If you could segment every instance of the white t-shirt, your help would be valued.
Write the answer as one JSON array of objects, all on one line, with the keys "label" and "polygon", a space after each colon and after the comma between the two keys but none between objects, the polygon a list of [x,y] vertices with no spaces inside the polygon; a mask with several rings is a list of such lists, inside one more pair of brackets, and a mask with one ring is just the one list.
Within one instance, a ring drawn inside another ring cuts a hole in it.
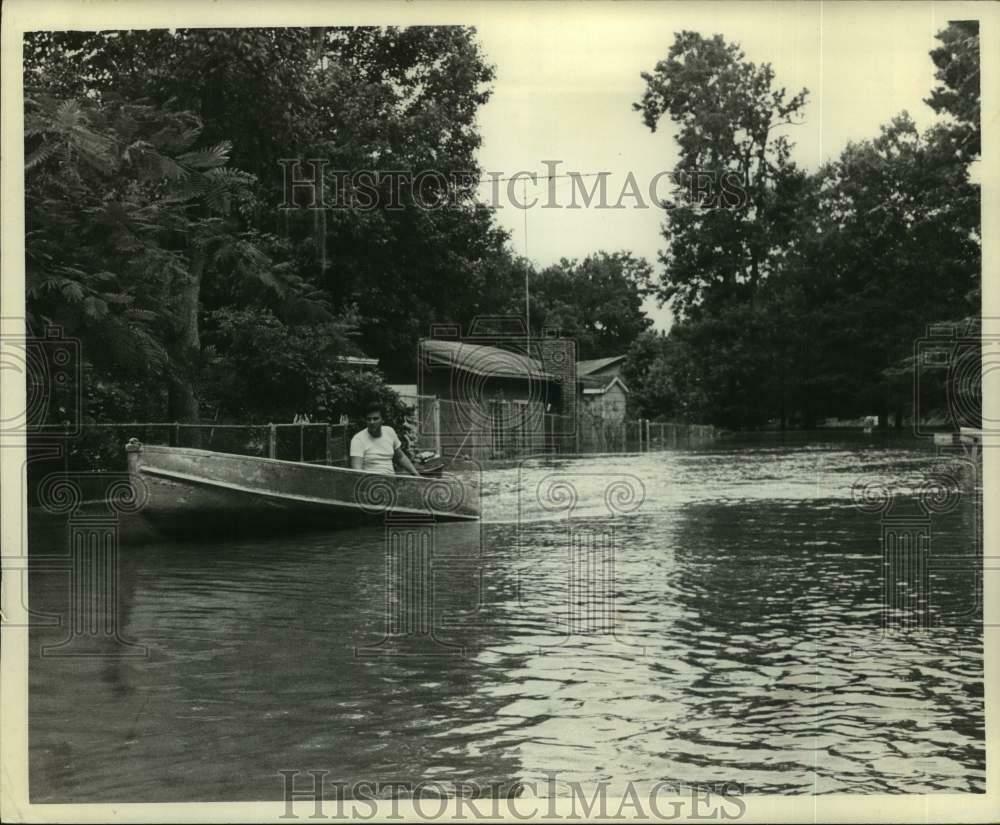
[{"label": "white t-shirt", "polygon": [[394,429],[382,424],[381,435],[377,438],[373,438],[366,428],[359,432],[352,438],[350,448],[350,456],[363,458],[362,466],[365,471],[391,474],[395,472],[393,462],[394,451],[401,447],[401,443]]}]

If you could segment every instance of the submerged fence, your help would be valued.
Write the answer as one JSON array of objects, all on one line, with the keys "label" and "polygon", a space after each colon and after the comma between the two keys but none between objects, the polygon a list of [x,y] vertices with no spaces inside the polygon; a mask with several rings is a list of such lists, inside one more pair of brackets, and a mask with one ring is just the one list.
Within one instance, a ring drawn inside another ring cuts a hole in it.
[{"label": "submerged fence", "polygon": [[[654,422],[644,419],[610,421],[597,417],[581,415],[574,428],[554,438],[554,452],[601,453],[630,453],[656,451],[694,447],[709,443],[716,438],[716,430],[713,426],[678,423]],[[559,422],[559,426],[565,426],[565,422]]]},{"label": "submerged fence", "polygon": [[715,439],[717,433],[713,426],[676,423],[654,422],[644,419],[615,421],[582,413],[576,418],[547,412],[541,403],[522,400],[492,399],[479,404],[419,396],[414,407],[420,449],[430,449],[446,457],[459,455],[477,460],[510,459],[542,453],[572,454],[591,453],[631,453],[699,446]]}]

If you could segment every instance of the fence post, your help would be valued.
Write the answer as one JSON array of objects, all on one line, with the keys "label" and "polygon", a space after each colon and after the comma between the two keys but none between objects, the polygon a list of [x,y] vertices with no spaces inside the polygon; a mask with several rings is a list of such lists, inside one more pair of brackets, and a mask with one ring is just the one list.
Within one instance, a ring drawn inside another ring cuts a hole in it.
[{"label": "fence post", "polygon": [[650,423],[649,419],[645,419],[646,436],[645,440],[647,453],[650,451]]},{"label": "fence post", "polygon": [[440,420],[440,399],[435,396],[432,405],[432,414],[434,430],[434,444],[435,452],[438,456],[442,455],[441,431]]},{"label": "fence post", "polygon": [[272,459],[276,457],[276,451],[277,431],[275,423],[268,423],[269,431],[269,444],[268,457]]},{"label": "fence post", "polygon": [[174,422],[175,438],[175,446],[181,446],[180,435],[180,426],[179,422]]},{"label": "fence post", "polygon": [[300,462],[304,461],[304,424],[300,422]]},{"label": "fence post", "polygon": [[332,435],[331,426],[328,421],[325,427],[325,464],[328,466],[332,465],[332,440],[331,442]]}]

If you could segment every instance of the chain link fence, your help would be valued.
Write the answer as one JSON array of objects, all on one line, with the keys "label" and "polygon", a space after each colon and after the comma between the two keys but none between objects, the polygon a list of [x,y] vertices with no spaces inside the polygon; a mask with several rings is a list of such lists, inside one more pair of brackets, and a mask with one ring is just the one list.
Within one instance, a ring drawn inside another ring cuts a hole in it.
[{"label": "chain link fence", "polygon": [[80,425],[77,435],[63,438],[29,437],[27,448],[27,477],[29,501],[33,501],[39,482],[52,473],[94,475],[94,483],[99,484],[101,473],[124,473],[127,469],[126,442],[133,437],[146,444],[197,448],[224,453],[339,466],[349,466],[349,426],[342,424],[308,423],[242,425],[218,423],[190,424],[171,422],[130,422]]},{"label": "chain link fence", "polygon": [[718,435],[714,427],[706,425],[654,422],[647,420],[611,420],[581,413],[577,418],[546,412],[542,404],[536,402],[495,399],[479,404],[440,399],[433,396],[419,396],[416,407],[418,439],[421,449],[429,449],[447,458],[461,456],[476,460],[510,459],[542,453],[573,454],[602,453],[630,453],[693,447],[711,442]]}]

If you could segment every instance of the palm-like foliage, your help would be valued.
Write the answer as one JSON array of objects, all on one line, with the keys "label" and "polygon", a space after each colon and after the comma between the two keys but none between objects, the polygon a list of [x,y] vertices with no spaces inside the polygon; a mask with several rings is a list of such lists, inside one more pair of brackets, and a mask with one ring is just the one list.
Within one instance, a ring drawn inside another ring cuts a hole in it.
[{"label": "palm-like foliage", "polygon": [[288,288],[257,237],[243,229],[238,212],[253,200],[253,176],[227,166],[231,146],[225,141],[209,147],[196,146],[201,126],[192,115],[110,98],[67,101],[29,93],[26,98],[25,145],[27,248],[26,291],[29,323],[56,322],[83,341],[86,360],[110,370],[192,379],[190,358],[180,358],[175,342],[192,340],[191,323],[197,324],[197,304],[193,315],[186,304],[198,299],[200,280],[218,275],[254,282],[258,289],[284,297]]}]

